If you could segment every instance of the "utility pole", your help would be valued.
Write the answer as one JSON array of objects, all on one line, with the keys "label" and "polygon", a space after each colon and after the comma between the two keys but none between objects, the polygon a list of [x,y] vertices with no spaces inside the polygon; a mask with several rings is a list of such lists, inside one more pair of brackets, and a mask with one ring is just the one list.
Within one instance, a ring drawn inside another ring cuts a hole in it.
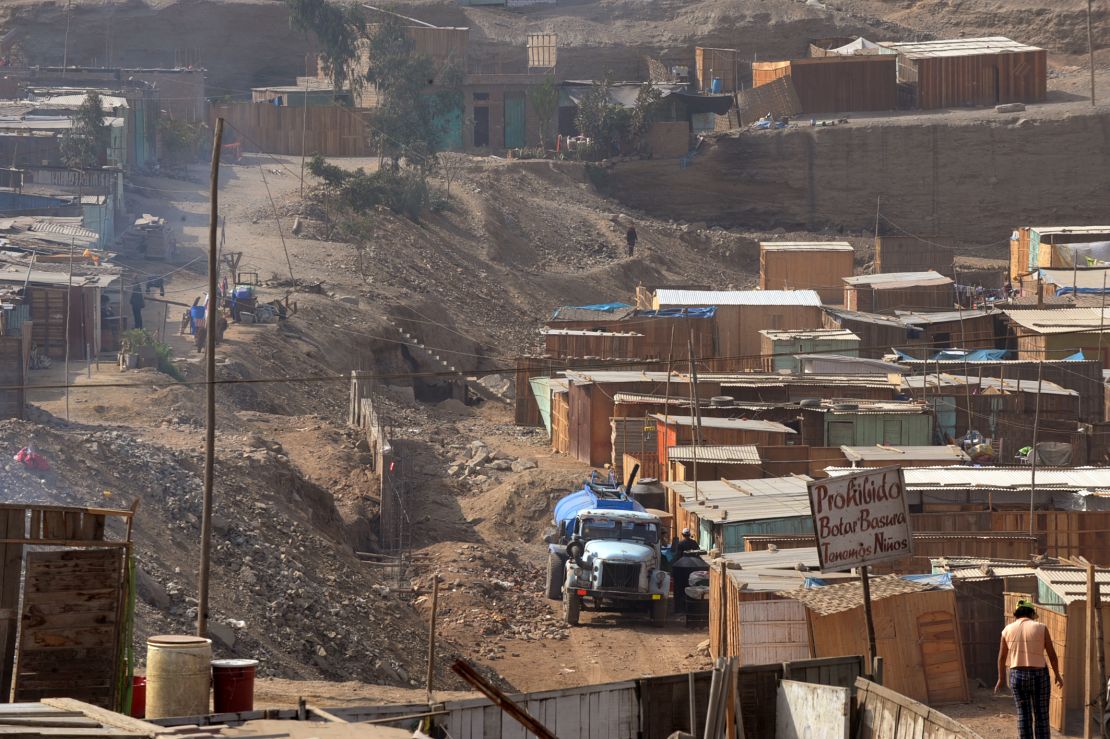
[{"label": "utility pole", "polygon": [[218,253],[218,193],[219,169],[224,119],[217,118],[213,145],[210,182],[209,256],[208,262],[209,292],[208,306],[205,312],[206,330],[206,435],[200,557],[198,592],[197,635],[204,638],[207,633],[209,590],[212,504],[213,500],[215,439],[215,351],[217,299]]},{"label": "utility pole", "polygon": [[1087,0],[1087,30],[1089,53],[1090,75],[1090,83],[1091,103],[1092,107],[1096,105],[1095,84],[1095,63],[1092,20],[1092,0]]}]

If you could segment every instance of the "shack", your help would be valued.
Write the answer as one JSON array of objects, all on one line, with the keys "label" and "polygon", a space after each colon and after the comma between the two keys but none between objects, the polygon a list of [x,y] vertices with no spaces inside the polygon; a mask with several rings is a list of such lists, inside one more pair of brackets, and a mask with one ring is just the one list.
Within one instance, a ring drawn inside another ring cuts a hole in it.
[{"label": "shack", "polygon": [[953,280],[931,270],[923,272],[885,273],[844,277],[844,305],[848,310],[878,313],[899,310],[926,310],[952,307],[956,299]]},{"label": "shack", "polygon": [[689,480],[750,479],[763,477],[763,471],[757,447],[752,445],[716,446],[698,446],[688,445],[667,448],[668,471],[665,479],[678,481]]},{"label": "shack", "polygon": [[[103,341],[102,330],[106,334],[112,332],[102,324],[103,315],[101,296],[112,296],[108,303],[117,304],[121,284],[119,274],[106,269],[92,270],[85,274],[69,275],[67,271],[47,269],[43,266],[16,269],[6,264],[0,264],[0,288],[9,287],[24,288],[21,301],[28,306],[26,318],[32,323],[32,343],[50,359],[65,359],[68,345],[70,359],[88,360],[89,352],[98,353]],[[67,312],[70,317],[67,334]],[[110,320],[118,320],[118,315]]]},{"label": "shack", "polygon": [[774,290],[803,289],[816,291],[824,304],[840,304],[844,298],[843,278],[852,276],[854,267],[854,250],[849,242],[760,242],[760,290]]},{"label": "shack", "polygon": [[759,368],[762,363],[759,357],[762,329],[810,329],[822,327],[821,298],[814,290],[771,290],[719,291],[658,289],[652,297],[653,308],[716,307],[714,353],[717,365],[730,364],[730,369]]},{"label": "shack", "polygon": [[782,331],[770,329],[764,329],[759,332],[761,336],[761,350],[765,371],[772,372],[788,371],[794,373],[800,373],[802,368],[798,355],[831,353],[841,356],[859,357],[860,338],[848,329],[815,329]]},{"label": "shack", "polygon": [[572,357],[633,358],[664,361],[675,356],[676,348],[683,348],[692,342],[696,356],[705,357],[713,354],[715,308],[685,308],[661,310],[638,310],[622,304],[606,304],[601,306],[561,307],[554,311],[543,332],[546,357]]},{"label": "shack", "polygon": [[[969,696],[954,589],[947,575],[906,578],[890,575],[871,579],[871,593],[877,652],[884,664],[883,685],[928,705],[969,701]],[[857,581],[781,593],[802,603],[806,607],[814,657],[867,653],[868,646],[863,613],[862,587]]]},{"label": "shack", "polygon": [[937,311],[895,311],[895,315],[905,323],[920,330],[920,352],[924,354],[923,358],[932,358],[938,351],[957,348],[963,350],[992,349],[999,345],[1000,337],[996,327],[996,319],[1000,314],[996,311],[985,309],[951,310]]},{"label": "shack", "polygon": [[823,323],[824,328],[849,330],[860,338],[859,355],[864,358],[881,359],[896,349],[908,352],[923,344],[924,331],[921,327],[907,323],[898,317],[838,308],[826,308]]},{"label": "shack", "polygon": [[812,657],[805,607],[799,601],[779,595],[780,591],[793,590],[804,585],[804,579],[820,570],[816,547],[773,551],[725,553],[711,565],[709,587],[711,622],[716,628],[710,628],[710,654],[714,657],[739,657],[741,665],[771,663]]},{"label": "shack", "polygon": [[881,273],[922,272],[933,270],[945,276],[954,277],[953,266],[954,247],[940,242],[940,237],[932,235],[922,237],[906,235],[881,235],[874,238],[874,272]]},{"label": "shack", "polygon": [[1044,49],[1020,43],[1004,37],[986,37],[912,42],[884,42],[882,46],[897,52],[897,82],[905,91],[904,103],[909,107],[924,109],[977,106],[991,106],[1008,103],[1035,103],[1045,100],[1047,92],[1047,54]]},{"label": "shack", "polygon": [[707,48],[708,47],[695,47],[695,75],[694,84],[697,90],[704,93],[734,93],[740,90],[740,69],[749,63],[745,60],[741,60],[740,52],[735,49]]},{"label": "shack", "polygon": [[1110,368],[1110,337],[1105,336],[1110,312],[1100,308],[1061,308],[1048,310],[1003,310],[1004,314],[1016,344],[1018,360],[1064,359],[1081,353],[1081,358],[1098,359],[1104,368]]},{"label": "shack", "polygon": [[752,63],[753,86],[758,87],[784,77],[789,78],[797,92],[803,114],[814,114],[891,110],[897,108],[897,57],[890,55],[837,55],[780,61]]},{"label": "shack", "polygon": [[868,446],[879,444],[886,446],[926,446],[931,444],[933,437],[933,417],[930,407],[922,403],[892,401],[888,402],[845,402],[822,400],[819,404],[802,406],[801,443],[817,447]]},{"label": "shack", "polygon": [[1013,232],[1010,241],[1010,261],[1009,278],[1016,283],[1024,276],[1044,268],[1072,268],[1076,254],[1098,258],[1110,258],[1110,225],[1081,226],[1020,227]]}]

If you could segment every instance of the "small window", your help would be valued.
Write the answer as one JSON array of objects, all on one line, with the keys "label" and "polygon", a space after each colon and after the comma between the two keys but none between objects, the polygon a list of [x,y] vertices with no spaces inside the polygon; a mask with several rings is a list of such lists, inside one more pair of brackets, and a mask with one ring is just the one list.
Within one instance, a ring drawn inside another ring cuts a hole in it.
[{"label": "small window", "polygon": [[473,99],[475,102],[480,101],[488,101],[490,98],[488,92],[473,92]]}]

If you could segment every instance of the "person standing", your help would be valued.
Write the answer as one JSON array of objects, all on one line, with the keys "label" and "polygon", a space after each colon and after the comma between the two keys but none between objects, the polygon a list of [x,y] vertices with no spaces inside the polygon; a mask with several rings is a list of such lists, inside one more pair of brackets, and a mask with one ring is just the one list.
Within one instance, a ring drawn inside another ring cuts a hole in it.
[{"label": "person standing", "polygon": [[1005,627],[1002,632],[998,657],[998,680],[995,687],[996,694],[1003,686],[1007,668],[1009,669],[1009,685],[1018,714],[1018,735],[1020,739],[1050,739],[1049,714],[1051,687],[1046,659],[1054,674],[1056,687],[1062,690],[1063,682],[1051,636],[1046,626],[1036,621],[1036,611],[1030,601],[1020,600],[1014,612],[1015,621]]},{"label": "person standing", "polygon": [[145,299],[141,288],[140,283],[134,283],[131,290],[129,302],[133,312],[134,322],[134,328],[139,329],[143,329],[143,323],[142,310],[145,306]]},{"label": "person standing", "polygon": [[634,223],[631,223],[626,233],[627,253],[627,257],[632,257],[638,238],[637,232]]}]

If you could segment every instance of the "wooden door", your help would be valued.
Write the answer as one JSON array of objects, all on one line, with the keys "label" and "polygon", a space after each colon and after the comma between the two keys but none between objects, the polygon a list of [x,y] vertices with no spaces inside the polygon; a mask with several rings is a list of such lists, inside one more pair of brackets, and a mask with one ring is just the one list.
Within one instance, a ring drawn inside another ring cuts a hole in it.
[{"label": "wooden door", "polygon": [[934,705],[968,700],[958,627],[953,614],[946,611],[933,611],[920,614],[917,619],[918,639],[929,704]]},{"label": "wooden door", "polygon": [[121,548],[27,552],[26,558],[27,571],[22,610],[15,683],[15,702],[37,701],[47,697],[70,697],[107,708],[115,708],[119,660],[119,607],[123,585]]}]

